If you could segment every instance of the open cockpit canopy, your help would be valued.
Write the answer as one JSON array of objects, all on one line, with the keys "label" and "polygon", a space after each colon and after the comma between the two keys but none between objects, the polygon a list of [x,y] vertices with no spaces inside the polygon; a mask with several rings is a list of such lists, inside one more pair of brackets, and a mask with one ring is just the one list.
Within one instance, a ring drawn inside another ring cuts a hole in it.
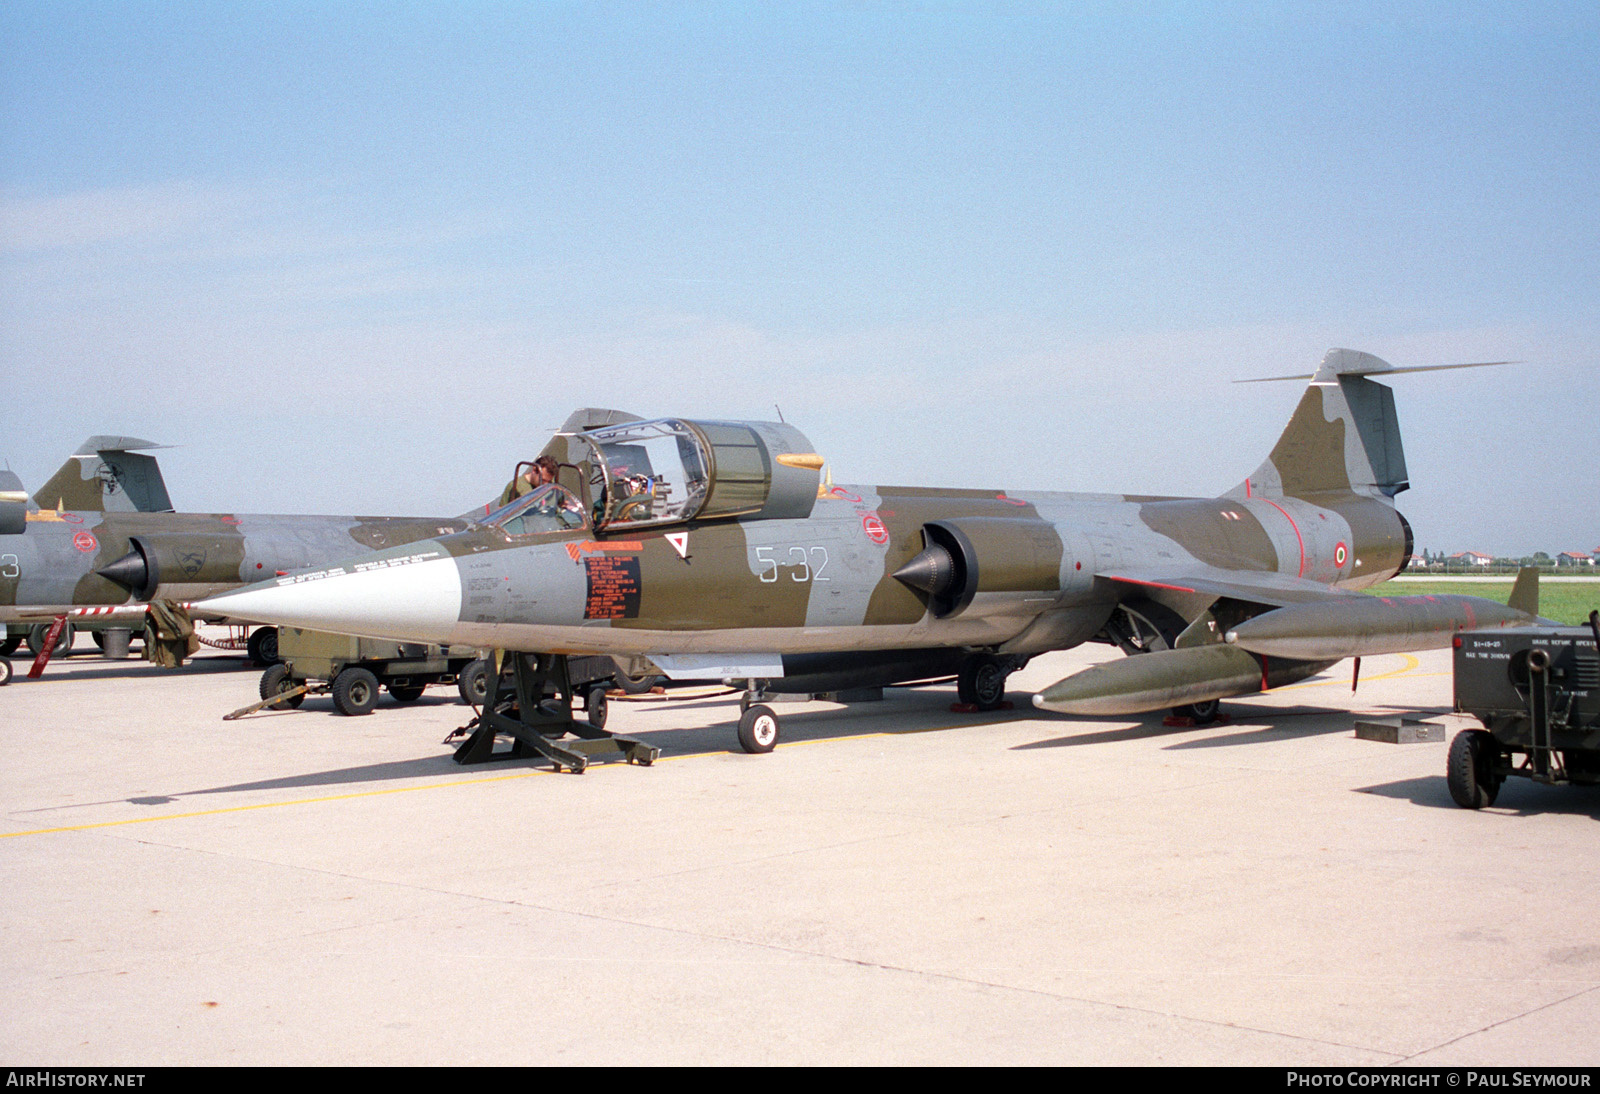
[{"label": "open cockpit canopy", "polygon": [[587,431],[574,438],[587,451],[571,453],[587,464],[587,489],[596,526],[612,530],[733,517],[770,518],[804,518],[815,503],[822,460],[799,431],[783,423],[696,422],[678,419],[628,422]]},{"label": "open cockpit canopy", "polygon": [[558,484],[551,483],[540,486],[490,513],[482,519],[481,524],[498,528],[510,536],[522,536],[553,532],[564,532],[587,527],[588,521],[584,506],[569,490]]}]

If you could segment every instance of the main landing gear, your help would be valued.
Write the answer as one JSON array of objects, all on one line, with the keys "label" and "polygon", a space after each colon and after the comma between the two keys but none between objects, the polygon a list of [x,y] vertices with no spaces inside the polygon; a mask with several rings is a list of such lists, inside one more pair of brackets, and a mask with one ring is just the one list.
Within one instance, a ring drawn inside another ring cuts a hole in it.
[{"label": "main landing gear", "polygon": [[[592,759],[615,755],[648,767],[659,755],[659,749],[642,741],[603,731],[607,711],[604,686],[591,686],[583,698],[586,720],[580,721],[573,716],[574,691],[566,655],[513,653],[499,675],[487,674],[484,703],[478,716],[452,735],[469,734],[453,755],[459,764],[475,764],[497,759],[541,756],[557,768],[583,773]],[[502,735],[512,739],[510,751],[494,752],[495,739]],[[570,735],[578,740],[561,740]]]},{"label": "main landing gear", "polygon": [[[1142,598],[1135,598],[1119,603],[1106,626],[1106,632],[1125,654],[1134,655],[1175,648],[1176,640],[1186,627],[1185,620],[1174,611],[1154,601]],[[1182,720],[1171,724],[1211,725],[1221,717],[1220,699],[1213,699],[1172,707],[1170,713],[1173,719]]]},{"label": "main landing gear", "polygon": [[1005,696],[1007,678],[1018,666],[1015,659],[991,654],[975,654],[964,662],[957,676],[958,701],[980,712],[1000,710],[1008,706]]}]

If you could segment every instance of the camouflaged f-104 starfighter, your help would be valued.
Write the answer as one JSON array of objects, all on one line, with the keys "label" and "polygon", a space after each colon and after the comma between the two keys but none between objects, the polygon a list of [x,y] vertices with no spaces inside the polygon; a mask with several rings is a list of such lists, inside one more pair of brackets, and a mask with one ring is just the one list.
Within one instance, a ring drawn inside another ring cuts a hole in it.
[{"label": "camouflaged f-104 starfighter", "polygon": [[[561,466],[558,480],[484,517],[469,529],[271,580],[206,601],[203,606],[236,618],[408,641],[470,645],[530,655],[507,662],[543,674],[554,656],[581,653],[647,657],[667,675],[722,678],[748,687],[740,743],[763,752],[777,740],[777,719],[753,700],[774,692],[818,692],[957,676],[961,699],[986,709],[1002,702],[1007,676],[1034,655],[1099,639],[1139,655],[1073,675],[1033,697],[1041,709],[1113,715],[1173,706],[1201,722],[1215,715],[1216,701],[1305,678],[1344,656],[1441,646],[1458,627],[1530,622],[1531,612],[1468,597],[1372,599],[1355,593],[1402,571],[1412,551],[1412,531],[1392,499],[1408,485],[1391,390],[1371,377],[1404,371],[1365,353],[1331,350],[1311,381],[1270,456],[1236,487],[1210,498],[832,484],[809,440],[787,423],[637,419],[615,412],[579,411],[546,450]],[[547,694],[542,674],[515,696],[524,714]]]}]

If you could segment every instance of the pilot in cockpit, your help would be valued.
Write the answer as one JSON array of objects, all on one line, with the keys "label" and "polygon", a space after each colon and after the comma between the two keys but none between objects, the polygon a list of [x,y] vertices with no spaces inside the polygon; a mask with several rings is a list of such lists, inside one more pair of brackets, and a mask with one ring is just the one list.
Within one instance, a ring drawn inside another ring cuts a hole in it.
[{"label": "pilot in cockpit", "polygon": [[503,491],[498,504],[502,506],[531,492],[541,486],[556,481],[558,468],[553,456],[547,454],[539,457],[522,475],[514,477],[507,485]]}]

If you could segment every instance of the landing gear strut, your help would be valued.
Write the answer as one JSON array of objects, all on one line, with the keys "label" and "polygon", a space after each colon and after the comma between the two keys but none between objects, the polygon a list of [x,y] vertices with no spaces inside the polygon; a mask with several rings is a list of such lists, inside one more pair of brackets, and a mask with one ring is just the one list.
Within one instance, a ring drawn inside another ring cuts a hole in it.
[{"label": "landing gear strut", "polygon": [[[1162,604],[1144,598],[1136,598],[1119,603],[1105,630],[1124,653],[1134,655],[1175,648],[1176,639],[1187,627],[1182,617]],[[1174,718],[1187,719],[1197,726],[1210,725],[1221,716],[1220,699],[1214,699],[1173,707],[1170,712]]]},{"label": "landing gear strut", "polygon": [[[480,763],[496,759],[542,756],[559,770],[565,768],[575,773],[583,772],[592,758],[617,754],[632,763],[648,766],[659,756],[659,749],[638,739],[607,733],[598,727],[605,722],[604,689],[592,689],[586,697],[587,721],[573,718],[574,693],[566,655],[511,653],[509,671],[488,677],[486,698],[480,714],[462,729],[471,733],[457,749],[453,758],[460,764]],[[510,736],[513,745],[508,752],[496,753],[493,746],[498,735]],[[573,741],[560,741],[569,734],[580,739]]]}]

